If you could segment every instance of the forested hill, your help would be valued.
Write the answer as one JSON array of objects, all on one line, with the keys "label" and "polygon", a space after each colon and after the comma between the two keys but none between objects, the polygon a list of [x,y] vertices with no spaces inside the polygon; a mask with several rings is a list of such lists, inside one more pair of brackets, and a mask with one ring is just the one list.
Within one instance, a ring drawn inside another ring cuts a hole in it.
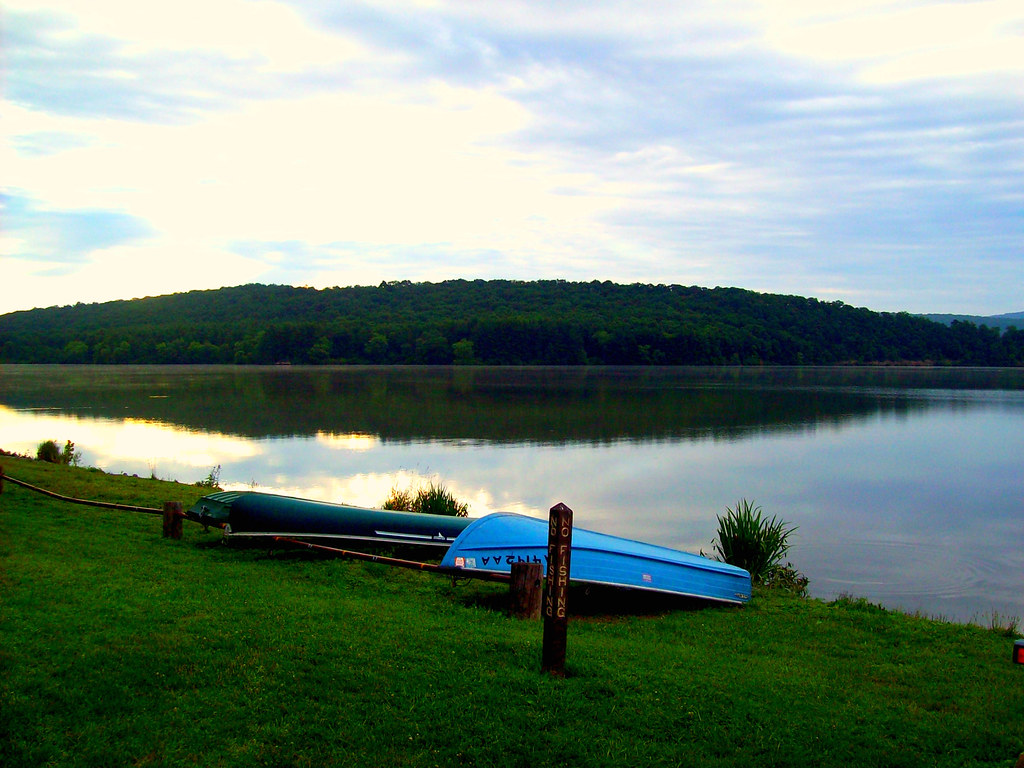
[{"label": "forested hill", "polygon": [[252,285],[124,301],[32,310],[0,316],[0,362],[64,363],[443,364],[665,364],[817,364],[927,361],[946,364],[1010,366],[1024,364],[1024,330],[1001,331],[959,321],[948,326],[904,313],[879,313],[834,302],[733,289],[634,284],[455,280],[439,283],[384,283],[379,286],[324,289]]}]

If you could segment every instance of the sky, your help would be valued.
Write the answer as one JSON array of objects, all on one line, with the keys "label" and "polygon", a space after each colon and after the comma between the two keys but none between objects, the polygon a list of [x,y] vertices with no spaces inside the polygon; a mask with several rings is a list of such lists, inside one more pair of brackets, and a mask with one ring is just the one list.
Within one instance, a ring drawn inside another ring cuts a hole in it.
[{"label": "sky", "polygon": [[108,301],[257,282],[324,287],[457,279],[564,279],[735,287],[838,301],[879,311],[942,312],[988,315],[1024,310],[1024,4],[1017,0],[926,2],[911,0],[696,0],[611,2],[270,0],[5,0],[0,15],[0,313],[47,306]]}]

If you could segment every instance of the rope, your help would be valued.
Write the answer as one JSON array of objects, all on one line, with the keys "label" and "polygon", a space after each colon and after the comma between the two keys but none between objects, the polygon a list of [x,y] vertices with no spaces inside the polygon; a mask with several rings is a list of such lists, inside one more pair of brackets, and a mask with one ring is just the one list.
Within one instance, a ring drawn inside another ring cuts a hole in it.
[{"label": "rope", "polygon": [[359,552],[322,545],[286,536],[272,536],[274,541],[291,545],[328,553],[347,558],[357,559],[413,569],[437,572],[443,570],[438,566],[433,564]]},{"label": "rope", "polygon": [[124,511],[129,511],[162,515],[164,510],[145,507],[119,504],[99,501],[79,499],[55,493],[16,479],[6,474],[2,474],[2,481],[6,481],[49,497],[70,503]]},{"label": "rope", "polygon": [[284,536],[273,536],[274,541],[312,550],[328,553],[345,558],[360,560],[410,569],[442,574],[466,579],[473,578],[507,583],[510,579],[510,574],[483,572],[470,572],[452,569],[433,564],[359,552],[341,549]]}]

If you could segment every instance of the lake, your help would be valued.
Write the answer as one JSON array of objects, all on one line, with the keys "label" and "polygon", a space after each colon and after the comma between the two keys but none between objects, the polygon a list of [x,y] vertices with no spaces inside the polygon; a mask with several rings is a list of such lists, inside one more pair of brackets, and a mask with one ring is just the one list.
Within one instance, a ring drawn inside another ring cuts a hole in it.
[{"label": "lake", "polygon": [[392,488],[438,480],[469,505],[472,517],[501,509],[541,517],[558,501],[572,507],[577,526],[694,551],[710,551],[719,515],[742,498],[797,526],[789,560],[810,578],[812,595],[827,598],[849,593],[894,608],[962,621],[986,621],[992,616],[1024,616],[1024,370],[904,368],[313,368],[0,366],[0,449],[33,455],[42,440],[74,441],[85,466],[194,483],[215,472],[224,488],[258,490],[378,507]]}]

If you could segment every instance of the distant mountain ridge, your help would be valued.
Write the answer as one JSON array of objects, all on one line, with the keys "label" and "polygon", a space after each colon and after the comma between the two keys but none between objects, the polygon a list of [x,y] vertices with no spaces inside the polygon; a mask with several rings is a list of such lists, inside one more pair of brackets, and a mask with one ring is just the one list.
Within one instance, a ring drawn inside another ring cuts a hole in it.
[{"label": "distant mountain ridge", "polygon": [[933,321],[948,325],[955,321],[969,322],[979,326],[984,325],[991,328],[997,328],[1004,330],[1014,327],[1024,330],[1024,311],[988,316],[965,315],[959,314],[926,314],[922,316]]},{"label": "distant mountain ridge", "polygon": [[907,313],[879,313],[845,304],[731,288],[593,282],[488,280],[454,280],[437,283],[386,282],[379,285],[321,289],[257,284],[121,301],[30,310],[0,316],[0,363],[274,364],[691,365],[803,365],[907,363],[995,366],[1024,366],[1024,332],[953,321],[949,326]]}]

